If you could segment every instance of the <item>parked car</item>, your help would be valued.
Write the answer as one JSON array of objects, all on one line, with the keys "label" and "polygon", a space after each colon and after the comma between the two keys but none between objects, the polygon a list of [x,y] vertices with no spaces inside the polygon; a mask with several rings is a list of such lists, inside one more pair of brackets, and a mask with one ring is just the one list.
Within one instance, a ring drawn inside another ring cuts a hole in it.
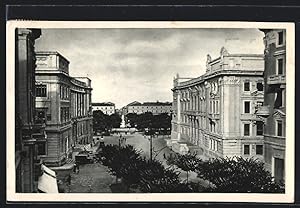
[{"label": "parked car", "polygon": [[75,159],[76,163],[81,164],[89,164],[94,162],[95,156],[93,152],[84,151],[80,152],[77,156],[76,154]]}]

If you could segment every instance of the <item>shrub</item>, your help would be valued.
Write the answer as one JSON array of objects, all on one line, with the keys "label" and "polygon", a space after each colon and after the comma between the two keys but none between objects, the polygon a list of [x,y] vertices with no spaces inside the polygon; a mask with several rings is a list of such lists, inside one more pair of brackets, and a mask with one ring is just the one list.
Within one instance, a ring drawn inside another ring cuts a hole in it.
[{"label": "shrub", "polygon": [[198,177],[211,182],[212,186],[206,191],[217,192],[226,192],[230,193],[232,192],[245,193],[252,192],[256,193],[269,192],[273,193],[276,192],[284,192],[284,190],[280,184],[276,183],[269,172],[264,169],[264,163],[256,159],[250,158],[235,157],[231,158],[217,158],[206,161],[202,161],[197,165],[196,170]]}]

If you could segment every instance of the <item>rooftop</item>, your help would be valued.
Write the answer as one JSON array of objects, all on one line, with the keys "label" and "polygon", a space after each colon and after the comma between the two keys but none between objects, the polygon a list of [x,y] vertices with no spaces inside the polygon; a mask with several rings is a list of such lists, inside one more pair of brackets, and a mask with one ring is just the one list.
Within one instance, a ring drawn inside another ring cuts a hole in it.
[{"label": "rooftop", "polygon": [[99,103],[92,103],[92,106],[115,106],[115,104],[111,102],[103,102]]},{"label": "rooftop", "polygon": [[173,104],[170,102],[158,102],[160,101],[152,102],[146,102],[142,103],[135,101],[131,103],[126,106],[169,106]]}]

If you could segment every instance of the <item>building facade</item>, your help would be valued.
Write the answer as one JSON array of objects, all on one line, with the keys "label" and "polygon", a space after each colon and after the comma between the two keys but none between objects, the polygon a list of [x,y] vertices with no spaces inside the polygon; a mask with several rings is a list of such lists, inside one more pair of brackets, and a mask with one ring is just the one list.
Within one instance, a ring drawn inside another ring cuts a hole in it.
[{"label": "building facade", "polygon": [[253,54],[231,54],[223,47],[218,58],[212,60],[209,54],[207,56],[206,73],[197,78],[191,79],[181,78],[177,75],[174,79],[173,98],[173,110],[171,139],[168,144],[173,150],[181,153],[185,153],[189,151],[195,152],[203,158],[233,156],[254,157],[263,160],[264,156],[263,131],[263,121],[255,114],[258,107],[263,105],[264,86],[263,76],[264,64],[263,55]]},{"label": "building facade", "polygon": [[36,52],[36,63],[37,67],[36,72],[36,92],[37,90],[36,106],[40,116],[44,118],[46,122],[46,128],[47,138],[41,146],[40,156],[47,165],[52,166],[60,166],[66,163],[67,159],[71,157],[73,147],[77,144],[85,144],[92,140],[92,123],[91,100],[91,81],[87,78],[74,78],[69,75],[69,61],[57,52]]},{"label": "building facade", "polygon": [[41,36],[41,29],[16,29],[15,62],[15,139],[15,156],[16,178],[16,193],[28,193],[37,192],[37,185],[38,179],[41,174],[41,160],[38,158],[39,144],[45,140],[45,123],[42,117],[41,119],[36,111],[35,104],[35,98],[36,94],[35,87],[35,52],[34,48],[35,40]]},{"label": "building facade", "polygon": [[265,60],[264,83],[265,87],[264,98],[264,105],[258,110],[257,114],[264,119],[265,125],[264,139],[265,163],[267,169],[271,172],[276,181],[284,181],[285,177],[285,163],[286,121],[286,30],[269,30],[265,29],[261,31],[265,33],[264,41],[265,45]]},{"label": "building facade", "polygon": [[92,109],[93,111],[100,110],[105,114],[107,115],[111,115],[116,113],[115,104],[111,102],[103,102],[101,103],[92,103]]},{"label": "building facade", "polygon": [[125,112],[125,114],[132,113],[140,114],[148,112],[150,112],[154,115],[165,113],[169,114],[170,116],[172,109],[172,103],[170,102],[158,102],[160,101],[154,102],[146,102],[142,103],[135,101],[131,103],[124,107],[123,112]]}]

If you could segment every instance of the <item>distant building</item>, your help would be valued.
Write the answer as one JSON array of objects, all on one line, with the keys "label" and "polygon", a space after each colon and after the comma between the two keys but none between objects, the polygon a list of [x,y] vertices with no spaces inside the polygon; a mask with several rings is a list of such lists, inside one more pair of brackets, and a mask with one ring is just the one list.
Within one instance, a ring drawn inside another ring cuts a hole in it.
[{"label": "distant building", "polygon": [[178,74],[174,80],[173,97],[173,110],[171,140],[168,143],[174,151],[185,153],[189,151],[196,152],[205,158],[216,157],[234,156],[253,157],[263,160],[264,156],[263,131],[263,121],[255,115],[257,107],[263,104],[264,83],[263,78],[264,63],[262,54],[231,54],[223,47],[220,53],[220,57],[212,60],[209,54],[207,58],[206,73],[199,77],[191,79],[185,78],[180,78]]},{"label": "distant building", "polygon": [[60,166],[66,163],[68,158],[71,159],[73,147],[77,144],[88,144],[92,139],[92,129],[91,86],[91,79],[84,77],[74,78],[69,75],[69,61],[59,53],[49,51],[51,52],[36,52],[36,63],[37,67],[36,72],[36,105],[38,113],[46,120],[46,126],[47,138],[44,142],[40,144],[40,149],[39,154],[46,164],[50,166]]},{"label": "distant building", "polygon": [[133,113],[140,114],[148,112],[150,112],[155,115],[164,113],[171,114],[172,107],[172,103],[170,102],[158,102],[160,101],[154,102],[146,102],[142,103],[135,101],[131,103],[124,107],[123,107],[122,111],[126,114]]},{"label": "distant building", "polygon": [[263,106],[259,107],[257,114],[264,119],[265,124],[264,139],[265,164],[267,169],[271,172],[276,181],[285,181],[285,159],[286,137],[286,31],[281,29],[272,30],[270,29],[264,29],[262,30],[265,34],[264,40],[265,46],[265,62],[264,81],[265,89]]},{"label": "distant building", "polygon": [[92,103],[92,109],[93,111],[100,110],[105,114],[107,115],[111,115],[116,113],[115,104],[111,102],[103,102],[101,103]]},{"label": "distant building", "polygon": [[41,29],[20,29],[16,29],[16,49],[15,53],[16,57],[15,74],[15,156],[16,178],[16,193],[30,193],[37,192],[38,179],[41,174],[41,164],[42,162],[38,156],[40,149],[40,144],[46,139],[45,128],[45,120],[39,116],[40,115],[36,112],[35,101],[36,94],[35,85],[35,53],[34,48],[35,40],[41,36]]}]

